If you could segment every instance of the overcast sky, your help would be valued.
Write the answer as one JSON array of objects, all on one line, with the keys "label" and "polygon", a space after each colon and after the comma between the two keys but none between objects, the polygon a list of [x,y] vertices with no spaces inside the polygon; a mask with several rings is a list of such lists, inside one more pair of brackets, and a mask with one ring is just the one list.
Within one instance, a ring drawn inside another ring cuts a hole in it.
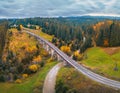
[{"label": "overcast sky", "polygon": [[0,0],[0,18],[13,17],[45,17],[62,16],[73,16],[90,15],[108,15],[119,16],[120,14],[120,0]]}]

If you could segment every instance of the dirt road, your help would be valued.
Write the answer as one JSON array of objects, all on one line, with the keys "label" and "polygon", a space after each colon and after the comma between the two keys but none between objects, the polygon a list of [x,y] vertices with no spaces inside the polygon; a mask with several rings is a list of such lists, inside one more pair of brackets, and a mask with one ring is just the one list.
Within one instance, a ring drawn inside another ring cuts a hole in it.
[{"label": "dirt road", "polygon": [[45,79],[43,89],[43,93],[55,93],[55,89],[56,79],[57,74],[59,70],[63,65],[62,61],[61,63],[59,63],[52,68],[47,75]]}]

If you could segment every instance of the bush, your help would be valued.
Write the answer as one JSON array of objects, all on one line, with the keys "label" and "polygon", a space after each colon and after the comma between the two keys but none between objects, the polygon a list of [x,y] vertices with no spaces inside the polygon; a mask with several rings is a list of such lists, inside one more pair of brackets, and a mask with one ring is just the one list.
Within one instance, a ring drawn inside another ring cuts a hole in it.
[{"label": "bush", "polygon": [[82,60],[83,56],[84,55],[80,54],[78,50],[74,52],[73,58],[74,60],[78,60],[78,61]]},{"label": "bush", "polygon": [[45,63],[43,60],[40,64],[41,68],[42,67],[46,64]]},{"label": "bush", "polygon": [[54,57],[53,59],[52,57],[48,59],[47,62],[50,63],[48,62],[53,62],[54,61]]},{"label": "bush", "polygon": [[70,89],[66,92],[69,93],[78,93],[76,89]]},{"label": "bush", "polygon": [[28,76],[28,74],[23,74],[22,76],[23,78],[27,78]]},{"label": "bush", "polygon": [[0,82],[5,82],[5,76],[4,75],[0,75]]},{"label": "bush", "polygon": [[42,56],[44,57],[48,57],[49,55],[50,54],[46,51],[44,49],[41,53]]},{"label": "bush", "polygon": [[17,83],[22,83],[21,79],[18,79],[14,82]]},{"label": "bush", "polygon": [[21,64],[17,67],[18,73],[22,73],[24,68],[23,69],[23,64]]},{"label": "bush", "polygon": [[33,62],[37,63],[41,62],[42,59],[40,55],[36,57],[34,57]]},{"label": "bush", "polygon": [[30,74],[31,74],[31,70],[28,68],[26,68],[23,73]]},{"label": "bush", "polygon": [[59,80],[56,85],[55,87],[56,93],[67,93],[68,89],[68,88],[64,83],[62,80]]},{"label": "bush", "polygon": [[77,60],[77,58],[74,54],[73,56],[73,60]]},{"label": "bush", "polygon": [[15,80],[19,79],[17,78],[19,77],[15,74],[13,78]]},{"label": "bush", "polygon": [[71,53],[71,50],[69,46],[62,46],[60,47],[61,51],[62,51],[68,55],[72,54]]},{"label": "bush", "polygon": [[38,70],[38,66],[35,64],[31,65],[30,64],[29,68],[32,72],[36,72]]}]

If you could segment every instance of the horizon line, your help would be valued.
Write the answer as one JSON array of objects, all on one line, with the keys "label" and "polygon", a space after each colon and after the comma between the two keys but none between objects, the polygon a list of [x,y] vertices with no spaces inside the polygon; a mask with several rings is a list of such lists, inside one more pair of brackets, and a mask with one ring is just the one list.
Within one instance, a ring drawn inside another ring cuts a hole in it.
[{"label": "horizon line", "polygon": [[9,17],[1,16],[0,19],[18,19],[31,18],[38,18],[36,17],[45,18],[57,18],[61,17],[65,18],[70,17],[80,17],[89,16],[93,17],[91,16],[96,17],[120,17],[120,15],[116,14],[101,14],[91,13],[91,14],[77,15],[70,16],[72,15],[68,16],[38,16],[24,17]]}]

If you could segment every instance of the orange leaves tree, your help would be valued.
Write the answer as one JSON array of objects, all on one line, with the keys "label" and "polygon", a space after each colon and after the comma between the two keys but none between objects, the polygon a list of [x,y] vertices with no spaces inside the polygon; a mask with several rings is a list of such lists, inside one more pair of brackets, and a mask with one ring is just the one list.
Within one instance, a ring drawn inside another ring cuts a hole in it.
[{"label": "orange leaves tree", "polygon": [[105,47],[109,46],[108,39],[105,39],[104,41],[104,45]]},{"label": "orange leaves tree", "polygon": [[18,29],[20,32],[23,28],[22,24],[21,23],[18,27]]},{"label": "orange leaves tree", "polygon": [[70,47],[68,46],[61,46],[61,48],[60,49],[65,53],[68,55],[70,55],[71,51]]},{"label": "orange leaves tree", "polygon": [[81,60],[83,56],[84,55],[80,54],[78,50],[74,52],[73,57],[74,60]]}]

